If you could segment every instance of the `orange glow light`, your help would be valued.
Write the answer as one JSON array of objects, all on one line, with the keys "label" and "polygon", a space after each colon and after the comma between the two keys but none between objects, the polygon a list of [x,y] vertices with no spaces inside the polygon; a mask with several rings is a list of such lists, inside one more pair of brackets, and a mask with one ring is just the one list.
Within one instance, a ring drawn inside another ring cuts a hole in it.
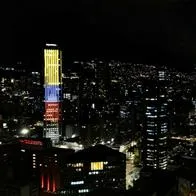
[{"label": "orange glow light", "polygon": [[44,177],[45,176],[41,175],[41,187],[43,190],[44,186]]},{"label": "orange glow light", "polygon": [[48,174],[47,185],[47,191],[50,191],[50,181],[49,176]]},{"label": "orange glow light", "polygon": [[53,182],[53,192],[56,192],[56,184],[54,179]]}]

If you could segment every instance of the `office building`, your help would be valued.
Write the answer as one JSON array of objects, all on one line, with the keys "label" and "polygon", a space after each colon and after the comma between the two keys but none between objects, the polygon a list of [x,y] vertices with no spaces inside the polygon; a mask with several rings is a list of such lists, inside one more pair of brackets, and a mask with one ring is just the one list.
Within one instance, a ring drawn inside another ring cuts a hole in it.
[{"label": "office building", "polygon": [[24,168],[26,168],[26,174],[28,170],[28,175],[31,179],[35,179],[40,190],[40,194],[43,196],[52,194],[56,194],[58,189],[60,188],[61,172],[62,168],[66,166],[61,163],[66,160],[67,160],[67,158],[70,154],[74,153],[74,150],[69,149],[57,148],[52,147],[52,144],[50,139],[46,138],[40,139],[24,138],[20,138],[18,139],[19,145],[19,151],[21,159],[20,165]]},{"label": "office building", "polygon": [[0,179],[0,195],[5,195],[14,196],[12,195],[21,196],[31,196],[29,195],[38,196],[39,194],[39,186],[35,175],[33,175],[33,166],[30,154],[20,145],[20,142],[14,141],[12,143],[6,144],[2,144],[0,147],[0,165],[1,169],[0,174],[1,174]]},{"label": "office building", "polygon": [[144,111],[145,115],[144,124],[144,131],[142,135],[143,137],[143,147],[142,152],[143,164],[144,168],[165,169],[167,168],[167,147],[169,123],[168,108],[168,98],[166,90],[167,88],[165,77],[165,71],[158,71],[158,78],[155,80],[151,80],[145,81],[144,98]]},{"label": "office building", "polygon": [[44,50],[44,77],[45,99],[45,105],[44,124],[45,122],[44,129],[44,137],[49,138],[52,140],[53,144],[58,143],[59,139],[62,134],[62,102],[61,104],[62,96],[62,54],[57,45],[53,44],[46,44],[46,48]]},{"label": "office building", "polygon": [[95,191],[99,189],[112,188],[116,188],[120,190],[125,190],[125,173],[126,163],[125,159],[126,159],[125,155],[117,151],[102,145],[96,145],[98,146],[91,147],[75,153],[69,157],[69,161],[65,165],[67,166],[63,168],[61,180],[61,189],[59,189],[59,195],[85,195],[90,192]]}]

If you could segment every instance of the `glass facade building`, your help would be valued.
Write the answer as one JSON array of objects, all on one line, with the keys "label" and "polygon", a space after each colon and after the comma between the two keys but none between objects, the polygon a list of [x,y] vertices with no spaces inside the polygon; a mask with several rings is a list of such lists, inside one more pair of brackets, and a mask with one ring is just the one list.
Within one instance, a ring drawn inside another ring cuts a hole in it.
[{"label": "glass facade building", "polygon": [[145,114],[144,115],[145,118],[144,123],[143,146],[143,163],[145,168],[163,169],[167,169],[167,145],[169,130],[168,132],[169,127],[168,104],[167,87],[165,77],[165,72],[161,70],[158,74],[158,79],[155,81],[150,81],[146,82],[144,92],[144,99],[145,104],[144,109]]}]

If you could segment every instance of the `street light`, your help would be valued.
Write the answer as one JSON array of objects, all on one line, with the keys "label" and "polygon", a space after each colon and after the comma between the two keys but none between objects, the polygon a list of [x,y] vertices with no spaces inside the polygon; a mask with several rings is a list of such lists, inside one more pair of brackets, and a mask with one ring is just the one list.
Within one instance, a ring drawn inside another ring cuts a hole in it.
[{"label": "street light", "polygon": [[29,133],[29,129],[25,128],[23,128],[20,132],[23,136],[27,136]]}]

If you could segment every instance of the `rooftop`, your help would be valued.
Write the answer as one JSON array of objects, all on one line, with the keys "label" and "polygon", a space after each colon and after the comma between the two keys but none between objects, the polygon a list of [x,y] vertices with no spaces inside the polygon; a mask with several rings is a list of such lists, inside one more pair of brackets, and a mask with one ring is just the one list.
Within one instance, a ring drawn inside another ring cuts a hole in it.
[{"label": "rooftop", "polygon": [[118,157],[122,159],[124,158],[125,160],[125,156],[124,154],[110,148],[106,146],[102,145],[95,145],[97,146],[90,147],[86,149],[76,152],[72,157],[71,155],[71,160],[83,160],[87,161],[91,160],[98,161],[105,160],[110,157]]}]

